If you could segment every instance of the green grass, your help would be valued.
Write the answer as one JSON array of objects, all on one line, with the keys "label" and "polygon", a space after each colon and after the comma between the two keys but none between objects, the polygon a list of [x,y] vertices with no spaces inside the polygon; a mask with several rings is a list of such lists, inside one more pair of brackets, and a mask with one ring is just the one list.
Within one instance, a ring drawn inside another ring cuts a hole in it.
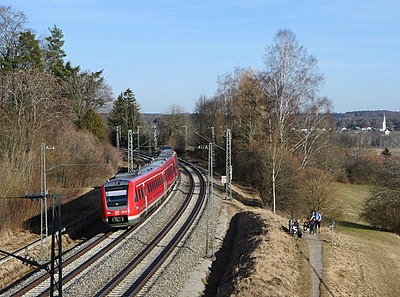
[{"label": "green grass", "polygon": [[[369,196],[369,192],[374,186],[366,185],[356,185],[336,183],[335,185],[339,200],[343,209],[342,219],[343,223],[347,222],[350,228],[350,223],[369,226],[368,224],[360,218],[360,216],[363,210],[364,201]],[[354,224],[353,227],[357,227]]]},{"label": "green grass", "polygon": [[[326,245],[325,250],[325,258],[324,263],[328,279],[326,280],[330,285],[336,296],[346,296],[349,290],[356,294],[352,296],[397,296],[400,291],[400,285],[399,281],[400,275],[400,236],[392,233],[380,231],[372,227],[360,218],[363,208],[364,202],[373,186],[341,184],[337,183],[335,189],[338,196],[338,202],[343,210],[342,220],[335,226],[335,231],[339,236],[338,246]],[[348,281],[344,282],[339,276],[343,273],[348,276]],[[329,294],[324,294],[321,296],[329,296]]]}]

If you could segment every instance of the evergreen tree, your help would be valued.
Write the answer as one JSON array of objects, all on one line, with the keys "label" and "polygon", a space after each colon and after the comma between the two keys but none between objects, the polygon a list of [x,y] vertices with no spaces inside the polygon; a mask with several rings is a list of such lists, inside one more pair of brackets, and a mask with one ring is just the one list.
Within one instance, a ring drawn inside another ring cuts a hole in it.
[{"label": "evergreen tree", "polygon": [[68,67],[71,67],[70,63],[64,66],[64,59],[66,56],[64,49],[63,51],[64,42],[63,38],[64,36],[61,29],[54,25],[52,28],[49,28],[50,36],[46,37],[45,54],[46,70],[50,72],[56,76],[61,78],[65,78],[68,74]]},{"label": "evergreen tree", "polygon": [[106,139],[106,127],[103,121],[98,113],[92,108],[90,108],[86,113],[81,122],[81,128],[87,130],[99,138],[99,139],[104,140]]},{"label": "evergreen tree", "polygon": [[36,69],[42,71],[44,70],[43,53],[39,46],[39,42],[35,39],[35,35],[30,31],[20,33],[20,35],[17,47],[17,56],[13,59],[11,63],[13,69]]},{"label": "evergreen tree", "polygon": [[120,94],[115,102],[109,117],[109,121],[112,127],[112,132],[111,136],[114,143],[116,133],[115,129],[116,125],[121,127],[121,136],[120,145],[127,147],[128,141],[128,130],[130,129],[136,132],[139,126],[144,127],[144,122],[140,113],[140,107],[136,100],[135,96],[132,90],[128,88],[126,91]]}]

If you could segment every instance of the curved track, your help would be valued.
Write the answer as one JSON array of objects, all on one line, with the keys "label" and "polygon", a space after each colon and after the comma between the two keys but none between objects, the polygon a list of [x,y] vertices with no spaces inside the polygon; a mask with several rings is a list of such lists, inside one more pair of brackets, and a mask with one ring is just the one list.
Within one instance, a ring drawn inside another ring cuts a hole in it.
[{"label": "curved track", "polygon": [[[190,174],[191,183],[193,186],[191,187],[184,204],[181,209],[170,222],[146,249],[127,265],[125,269],[118,275],[104,288],[95,296],[133,296],[140,292],[165,261],[192,225],[199,214],[203,203],[205,202],[205,181],[204,177],[198,169],[191,167],[190,169],[195,173],[198,179],[197,184],[199,188],[198,197],[194,197],[196,183],[194,181],[193,174]],[[183,218],[185,212],[188,208],[191,201],[193,204],[186,218]],[[163,241],[164,242],[159,249],[158,244]],[[143,268],[138,266],[145,263]],[[185,162],[187,166],[191,164]]]},{"label": "curved track", "polygon": [[[194,168],[188,163],[181,161],[181,166],[188,174],[190,181],[190,188],[183,203],[168,224],[155,236],[153,240],[144,247],[141,252],[122,269],[120,273],[112,278],[106,285],[99,284],[98,288],[103,288],[95,295],[98,296],[112,295],[127,296],[138,293],[157,271],[161,266],[188,231],[198,215],[205,201],[205,179],[202,173]],[[120,230],[113,233],[110,232],[101,236],[96,240],[71,256],[63,262],[63,288],[74,286],[74,282],[83,274],[91,274],[90,269],[100,263],[103,258],[119,249],[123,242],[134,236],[138,228],[144,224],[140,224],[127,230]],[[42,272],[40,277],[37,277],[21,288],[12,290],[6,295],[19,296],[49,296],[50,284],[49,276]]]}]

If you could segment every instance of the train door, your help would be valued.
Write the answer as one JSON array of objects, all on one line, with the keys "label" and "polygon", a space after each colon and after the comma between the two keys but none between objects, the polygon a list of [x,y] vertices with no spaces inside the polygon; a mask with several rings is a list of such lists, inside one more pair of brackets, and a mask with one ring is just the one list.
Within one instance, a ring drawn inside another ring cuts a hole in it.
[{"label": "train door", "polygon": [[166,170],[164,170],[162,174],[162,179],[164,187],[164,194],[167,190],[168,185],[167,180],[168,178],[166,172],[167,174],[168,169]]},{"label": "train door", "polygon": [[136,208],[141,214],[145,208],[146,207],[145,190],[144,184],[141,184],[136,187],[136,191],[135,193],[136,195],[135,200]]},{"label": "train door", "polygon": [[145,209],[145,213],[147,216],[148,206],[148,199],[146,187],[144,182],[142,185],[144,194],[144,199]]}]

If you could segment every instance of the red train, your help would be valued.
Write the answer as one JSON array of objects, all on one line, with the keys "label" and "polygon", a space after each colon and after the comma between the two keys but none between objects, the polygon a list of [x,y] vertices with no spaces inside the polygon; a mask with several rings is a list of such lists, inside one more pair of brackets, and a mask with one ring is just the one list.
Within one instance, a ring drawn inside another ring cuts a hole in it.
[{"label": "red train", "polygon": [[103,184],[101,188],[101,195],[102,213],[103,221],[107,223],[112,227],[124,227],[138,223],[144,215],[164,197],[166,196],[178,178],[179,174],[176,152],[172,149],[164,149],[159,156],[147,165],[133,172],[118,174],[112,179]]}]

